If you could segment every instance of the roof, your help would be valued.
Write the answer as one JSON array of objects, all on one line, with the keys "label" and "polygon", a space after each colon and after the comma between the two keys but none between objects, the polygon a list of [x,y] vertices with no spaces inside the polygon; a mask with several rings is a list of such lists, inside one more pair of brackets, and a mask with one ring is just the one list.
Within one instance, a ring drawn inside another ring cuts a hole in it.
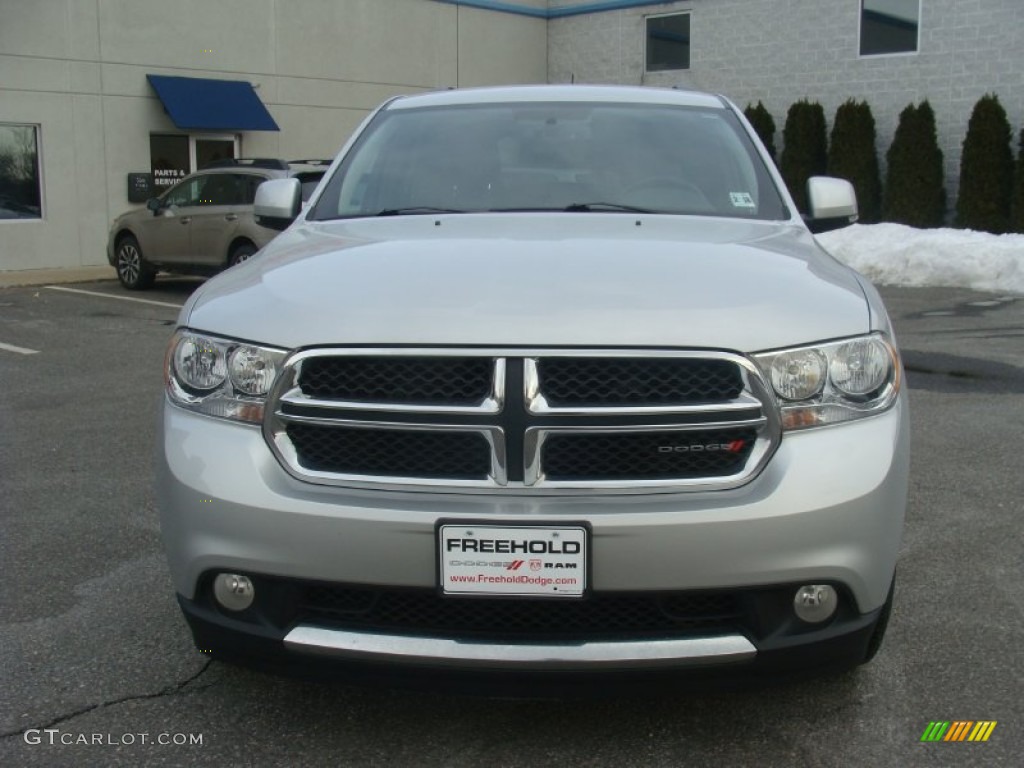
[{"label": "roof", "polygon": [[386,107],[390,110],[407,109],[424,107],[492,103],[525,102],[599,102],[659,104],[702,107],[723,109],[726,105],[719,96],[699,91],[650,87],[593,85],[522,85],[480,88],[456,89],[431,92],[397,98]]}]

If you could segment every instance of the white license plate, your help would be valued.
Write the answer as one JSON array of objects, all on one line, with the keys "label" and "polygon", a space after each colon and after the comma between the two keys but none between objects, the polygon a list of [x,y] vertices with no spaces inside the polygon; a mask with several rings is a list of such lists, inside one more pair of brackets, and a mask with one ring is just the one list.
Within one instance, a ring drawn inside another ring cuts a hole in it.
[{"label": "white license plate", "polygon": [[443,594],[457,595],[540,596],[578,598],[583,596],[587,579],[588,545],[588,532],[585,527],[568,525],[536,527],[459,524],[440,524],[438,532],[439,576]]}]

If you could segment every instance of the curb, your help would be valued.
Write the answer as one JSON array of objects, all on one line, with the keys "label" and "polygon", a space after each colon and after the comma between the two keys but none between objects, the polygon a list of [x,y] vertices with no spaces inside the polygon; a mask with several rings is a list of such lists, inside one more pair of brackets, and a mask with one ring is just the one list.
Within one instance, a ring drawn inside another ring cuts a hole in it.
[{"label": "curb", "polygon": [[90,267],[7,271],[0,271],[0,288],[95,281],[99,280],[116,279],[116,273],[112,266],[94,266]]}]

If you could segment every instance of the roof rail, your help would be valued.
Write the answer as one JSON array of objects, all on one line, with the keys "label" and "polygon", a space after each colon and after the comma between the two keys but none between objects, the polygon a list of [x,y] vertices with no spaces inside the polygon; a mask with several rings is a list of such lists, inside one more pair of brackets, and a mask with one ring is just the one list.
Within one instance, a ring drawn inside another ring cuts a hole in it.
[{"label": "roof rail", "polygon": [[325,166],[329,165],[333,161],[330,159],[313,158],[315,159],[302,159],[290,160],[287,162],[291,165],[297,164],[314,165],[321,165]]},{"label": "roof rail", "polygon": [[270,158],[227,158],[207,163],[201,170],[216,168],[239,167],[248,167],[281,170],[289,170],[289,165],[280,159]]}]

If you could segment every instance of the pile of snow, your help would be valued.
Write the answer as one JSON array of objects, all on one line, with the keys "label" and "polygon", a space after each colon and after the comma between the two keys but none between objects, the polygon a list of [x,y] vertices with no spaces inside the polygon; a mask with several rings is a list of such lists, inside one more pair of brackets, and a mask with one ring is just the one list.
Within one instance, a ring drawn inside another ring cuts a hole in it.
[{"label": "pile of snow", "polygon": [[1024,293],[1024,234],[998,235],[959,229],[919,229],[897,224],[886,223],[873,225],[855,225],[816,236],[821,245],[835,257],[863,274],[877,284],[920,287],[925,286],[961,287],[977,290]]}]

